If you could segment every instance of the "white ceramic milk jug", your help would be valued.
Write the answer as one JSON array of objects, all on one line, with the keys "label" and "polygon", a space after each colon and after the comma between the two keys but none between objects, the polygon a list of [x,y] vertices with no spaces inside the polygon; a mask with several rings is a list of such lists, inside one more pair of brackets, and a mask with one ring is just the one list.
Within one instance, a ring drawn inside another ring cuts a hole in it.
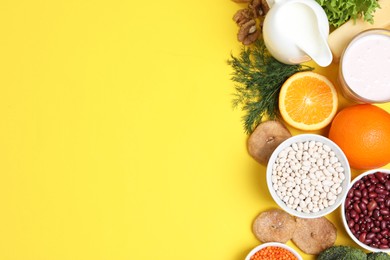
[{"label": "white ceramic milk jug", "polygon": [[274,4],[271,7],[265,18],[263,26],[263,35],[265,44],[270,53],[279,61],[288,64],[297,64],[308,61],[312,59],[320,66],[325,67],[329,65],[332,61],[332,54],[327,42],[329,31],[329,25],[327,17],[321,6],[314,0],[274,0]]}]

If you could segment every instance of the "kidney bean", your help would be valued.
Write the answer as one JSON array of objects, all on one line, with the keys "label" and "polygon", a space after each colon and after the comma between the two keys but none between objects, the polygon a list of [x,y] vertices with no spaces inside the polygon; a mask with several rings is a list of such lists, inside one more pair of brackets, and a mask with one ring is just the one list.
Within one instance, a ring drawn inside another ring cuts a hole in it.
[{"label": "kidney bean", "polygon": [[388,245],[380,244],[379,247],[381,249],[387,249],[390,247]]},{"label": "kidney bean", "polygon": [[369,202],[369,199],[368,201],[367,196],[366,196],[362,198],[361,201],[366,204],[370,203]]},{"label": "kidney bean", "polygon": [[390,219],[390,215],[387,215],[383,217],[384,220],[389,221]]},{"label": "kidney bean", "polygon": [[362,213],[364,214],[367,214],[367,209],[366,203],[365,205],[363,202],[360,202],[359,204],[359,208],[360,208],[362,212],[366,211],[366,213]]},{"label": "kidney bean", "polygon": [[359,198],[363,195],[362,194],[360,190],[355,190],[354,193],[355,196]]},{"label": "kidney bean", "polygon": [[372,210],[376,209],[377,205],[377,202],[374,200],[372,200],[368,203],[367,208],[369,211],[374,211]]},{"label": "kidney bean", "polygon": [[386,182],[386,178],[387,179],[385,175],[386,174],[384,174],[381,172],[377,172],[376,171],[375,176],[378,180],[379,181],[382,183]]},{"label": "kidney bean", "polygon": [[381,234],[379,232],[376,237],[377,239],[381,240],[383,238]]},{"label": "kidney bean", "polygon": [[368,191],[369,193],[374,191],[375,189],[375,185],[370,185],[368,189]]},{"label": "kidney bean", "polygon": [[353,219],[355,223],[358,223],[360,218],[359,217],[358,215]]},{"label": "kidney bean", "polygon": [[377,197],[375,200],[378,202],[383,202],[386,200],[382,197]]},{"label": "kidney bean", "polygon": [[368,228],[369,230],[375,226],[373,222],[369,222],[368,224],[367,222]]},{"label": "kidney bean", "polygon": [[386,189],[384,185],[380,183],[378,183],[377,185],[376,183],[376,188],[382,189],[385,190]]},{"label": "kidney bean", "polygon": [[362,190],[361,194],[363,198],[367,197],[368,193],[368,191],[366,188]]},{"label": "kidney bean", "polygon": [[390,180],[387,180],[385,183],[386,190],[390,191]]},{"label": "kidney bean", "polygon": [[366,223],[365,226],[367,231],[370,231],[371,227],[371,224],[370,223]]},{"label": "kidney bean", "polygon": [[[371,191],[368,195],[369,198],[375,198],[379,195],[373,191]],[[374,189],[375,191],[375,188]]]},{"label": "kidney bean", "polygon": [[380,221],[376,220],[375,222],[374,220],[374,224],[376,227],[380,227]]},{"label": "kidney bean", "polygon": [[375,248],[379,248],[379,245],[377,243],[373,242],[374,243],[370,244],[370,246]]},{"label": "kidney bean", "polygon": [[370,239],[366,239],[364,243],[368,245],[372,243],[372,240]]},{"label": "kidney bean", "polygon": [[351,198],[347,197],[345,201],[345,208],[349,208],[349,207],[351,204]]},{"label": "kidney bean", "polygon": [[353,198],[354,196],[354,189],[352,189],[348,192],[347,197],[349,198]]},{"label": "kidney bean", "polygon": [[372,240],[376,235],[377,234],[370,232],[372,233],[369,233],[366,235],[366,239],[371,239]]},{"label": "kidney bean", "polygon": [[381,231],[379,227],[373,227],[371,230],[372,232],[377,233]]},{"label": "kidney bean", "polygon": [[381,188],[376,188],[375,191],[378,195],[380,194],[384,194],[385,190]]},{"label": "kidney bean", "polygon": [[388,208],[390,208],[390,199],[389,198],[385,200],[385,206]]},{"label": "kidney bean", "polygon": [[380,213],[383,215],[389,215],[390,211],[388,209],[384,208],[382,208],[381,210],[380,208]]},{"label": "kidney bean", "polygon": [[360,226],[356,223],[355,222],[354,229],[357,233],[360,229]]},{"label": "kidney bean", "polygon": [[383,244],[387,245],[388,244],[388,240],[386,238],[382,238],[380,241],[383,246]]},{"label": "kidney bean", "polygon": [[383,220],[382,219],[380,226],[381,229],[384,230],[385,230],[387,226],[387,222]]},{"label": "kidney bean", "polygon": [[358,202],[354,202],[353,207],[354,209],[357,213],[361,213],[361,209],[360,208]]},{"label": "kidney bean", "polygon": [[353,228],[355,224],[354,219],[353,221],[352,219],[348,221],[348,226],[351,230]]},{"label": "kidney bean", "polygon": [[384,229],[380,232],[382,236],[387,237],[389,234],[389,230],[385,229]]},{"label": "kidney bean", "polygon": [[367,233],[366,232],[362,232],[359,236],[358,240],[359,239],[362,243],[364,243],[366,239],[366,235]]},{"label": "kidney bean", "polygon": [[373,217],[377,219],[380,217],[380,211],[377,209],[376,208],[373,212]]},{"label": "kidney bean", "polygon": [[370,179],[371,183],[372,183],[376,185],[378,183],[378,179],[374,177],[373,177]]}]

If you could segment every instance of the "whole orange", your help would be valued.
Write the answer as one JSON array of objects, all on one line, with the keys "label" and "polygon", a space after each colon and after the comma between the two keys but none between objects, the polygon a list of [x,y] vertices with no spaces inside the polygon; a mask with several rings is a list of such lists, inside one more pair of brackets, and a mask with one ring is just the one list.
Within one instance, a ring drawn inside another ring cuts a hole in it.
[{"label": "whole orange", "polygon": [[370,169],[383,166],[390,162],[390,114],[384,110],[376,106],[368,104],[354,105],[341,110],[335,117],[331,125],[329,133],[329,138],[337,144],[344,152],[352,168],[359,169]]}]

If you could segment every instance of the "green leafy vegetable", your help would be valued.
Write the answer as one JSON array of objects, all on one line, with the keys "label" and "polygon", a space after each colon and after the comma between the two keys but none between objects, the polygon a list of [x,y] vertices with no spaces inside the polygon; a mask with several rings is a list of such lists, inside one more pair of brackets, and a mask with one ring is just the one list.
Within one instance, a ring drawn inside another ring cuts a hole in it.
[{"label": "green leafy vegetable", "polygon": [[325,250],[318,255],[317,260],[367,260],[367,256],[365,252],[359,249],[347,246],[333,246]]},{"label": "green leafy vegetable", "polygon": [[269,119],[274,119],[280,116],[278,108],[278,98],[281,86],[290,76],[298,72],[303,71],[313,70],[312,67],[301,65],[288,65],[280,62],[273,58],[266,48],[263,40],[258,39],[252,46],[242,48],[240,55],[236,57],[232,55],[228,63],[234,69],[232,80],[237,83],[235,87],[235,97],[233,101],[233,107],[240,106],[246,113],[243,118],[245,132],[249,134],[253,132],[254,128],[266,117]]},{"label": "green leafy vegetable", "polygon": [[337,28],[347,21],[351,19],[355,20],[361,16],[367,22],[373,23],[373,19],[375,10],[380,7],[377,0],[316,0],[323,8],[327,15],[330,24]]},{"label": "green leafy vegetable", "polygon": [[386,253],[382,252],[377,252],[373,253],[369,253],[367,256],[367,260],[390,260],[390,256]]}]

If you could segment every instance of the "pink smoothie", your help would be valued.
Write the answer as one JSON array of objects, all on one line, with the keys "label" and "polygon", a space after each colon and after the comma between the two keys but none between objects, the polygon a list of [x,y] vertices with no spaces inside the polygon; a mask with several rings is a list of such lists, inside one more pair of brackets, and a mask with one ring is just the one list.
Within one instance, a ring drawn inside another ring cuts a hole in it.
[{"label": "pink smoothie", "polygon": [[342,74],[346,83],[353,92],[364,99],[376,102],[385,102],[390,100],[390,36],[383,34],[368,34],[357,39],[349,45],[343,56],[342,67]]}]

